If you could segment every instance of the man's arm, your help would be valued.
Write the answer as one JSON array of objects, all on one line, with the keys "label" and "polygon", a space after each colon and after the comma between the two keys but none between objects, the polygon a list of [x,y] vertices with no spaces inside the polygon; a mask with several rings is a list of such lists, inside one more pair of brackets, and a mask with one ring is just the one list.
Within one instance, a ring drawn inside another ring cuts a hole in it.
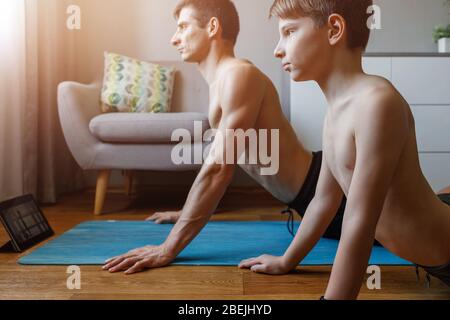
[{"label": "man's arm", "polygon": [[239,266],[241,268],[251,268],[252,271],[271,274],[283,274],[288,272],[296,267],[300,261],[302,261],[323,235],[333,219],[341,204],[343,197],[343,193],[339,185],[335,179],[328,166],[326,158],[326,153],[324,153],[318,182],[314,198],[309,204],[299,229],[289,247],[282,257],[275,257],[264,255],[257,258],[252,258],[242,261]]},{"label": "man's arm", "polygon": [[358,122],[355,126],[354,135],[357,153],[356,163],[349,191],[340,243],[325,297],[327,299],[356,299],[360,289],[368,263],[375,236],[377,224],[382,211],[386,197],[408,137],[410,125],[409,115],[401,98],[391,94],[385,94],[366,106],[361,106],[362,110],[358,114]]},{"label": "man's arm", "polygon": [[[207,162],[202,168],[191,189],[179,220],[175,225],[166,241],[168,249],[177,255],[201,230],[214,212],[232,180],[239,155],[234,147],[237,143],[234,137],[230,137],[230,130],[241,129],[245,131],[254,128],[260,110],[266,87],[259,73],[254,67],[247,66],[232,69],[225,78],[220,91],[220,102],[222,110],[222,115],[217,134],[212,146]],[[227,163],[227,156],[230,152],[234,155],[231,163]]]},{"label": "man's arm", "polygon": [[173,224],[177,222],[180,217],[182,213],[182,208],[181,210],[175,211],[157,212],[153,213],[150,217],[146,218],[146,221],[152,221],[156,223],[157,224]]},{"label": "man's arm", "polygon": [[225,160],[229,151],[230,141],[225,141],[229,129],[239,129],[246,130],[254,128],[260,109],[266,88],[266,84],[257,70],[253,67],[246,66],[231,69],[222,80],[219,100],[222,113],[217,135],[213,142],[207,162],[202,167],[190,191],[182,211],[180,218],[173,228],[165,242],[155,251],[154,247],[150,247],[146,250],[137,249],[107,262],[106,269],[112,268],[113,272],[130,268],[128,273],[140,271],[145,268],[157,267],[168,264],[192,241],[205,225],[218,205],[233,177],[239,154],[235,154],[233,163],[227,164]]}]

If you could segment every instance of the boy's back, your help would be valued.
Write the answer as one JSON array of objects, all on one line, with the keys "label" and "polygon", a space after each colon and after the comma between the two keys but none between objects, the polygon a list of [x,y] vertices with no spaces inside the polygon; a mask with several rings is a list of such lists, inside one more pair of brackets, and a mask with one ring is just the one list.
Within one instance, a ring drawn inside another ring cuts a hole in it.
[{"label": "boy's back", "polygon": [[271,15],[279,18],[280,40],[275,50],[275,56],[281,60],[285,70],[289,72],[292,80],[297,82],[314,80],[318,83],[327,99],[329,107],[324,126],[322,166],[314,197],[308,207],[296,236],[282,257],[263,256],[245,261],[242,265],[261,272],[277,274],[294,267],[303,260],[318,241],[333,220],[343,192],[347,197],[339,245],[325,297],[329,299],[355,299],[359,292],[369,260],[374,238],[399,256],[419,265],[436,266],[425,270],[450,285],[450,208],[434,194],[423,175],[419,163],[414,121],[408,104],[387,80],[364,74],[362,67],[362,55],[368,43],[370,32],[368,25],[371,0],[275,0],[271,8]]}]

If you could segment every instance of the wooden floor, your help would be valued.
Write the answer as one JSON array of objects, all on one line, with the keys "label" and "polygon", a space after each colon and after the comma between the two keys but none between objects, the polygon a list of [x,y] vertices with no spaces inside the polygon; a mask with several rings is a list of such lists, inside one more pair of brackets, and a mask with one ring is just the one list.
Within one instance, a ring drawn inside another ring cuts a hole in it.
[{"label": "wooden floor", "polygon": [[[21,254],[9,253],[0,253],[0,299],[166,299],[170,300],[207,299],[243,300],[248,299],[317,299],[324,293],[330,272],[330,267],[302,267],[287,275],[273,276],[257,274],[234,267],[194,267],[174,266],[152,270],[128,276],[121,273],[111,274],[101,270],[99,266],[81,266],[81,290],[69,290],[66,286],[67,276],[65,266],[21,266],[16,263]],[[62,197],[57,205],[43,207],[44,212],[58,236],[81,222],[92,220],[142,220],[154,211],[177,209],[181,207],[186,195],[182,193],[177,196],[167,197],[168,191],[161,194],[154,192],[129,198],[119,193],[108,194],[107,199],[106,211],[110,212],[98,217],[92,216],[93,198],[92,191]],[[417,281],[413,267],[382,267],[382,289],[372,291],[363,286],[359,299],[450,299],[450,290],[434,278],[429,289],[425,287],[423,271],[421,275],[421,282]],[[245,191],[241,190],[228,193],[213,220],[282,220],[287,219],[278,213],[285,207],[266,194],[256,191]],[[4,243],[7,239],[6,233],[0,226],[0,243]]]}]

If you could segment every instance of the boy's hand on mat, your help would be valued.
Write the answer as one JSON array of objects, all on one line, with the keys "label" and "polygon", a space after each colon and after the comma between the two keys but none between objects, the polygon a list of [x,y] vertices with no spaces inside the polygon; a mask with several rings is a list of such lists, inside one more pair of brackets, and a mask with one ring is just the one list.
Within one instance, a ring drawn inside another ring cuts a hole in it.
[{"label": "boy's hand on mat", "polygon": [[151,216],[146,219],[146,221],[153,221],[158,224],[172,224],[176,223],[181,215],[182,211],[180,210],[181,211],[177,211],[157,212],[155,213]]},{"label": "boy's hand on mat", "polygon": [[240,262],[239,268],[248,268],[253,272],[269,274],[276,275],[286,274],[291,270],[285,261],[284,257],[266,255],[262,255],[262,256],[255,258],[246,259]]},{"label": "boy's hand on mat", "polygon": [[131,274],[143,271],[144,269],[163,267],[171,263],[174,258],[168,252],[164,245],[158,246],[147,246],[140,248],[134,249],[123,255],[106,260],[103,269],[113,273],[116,272],[125,271],[125,274]]}]

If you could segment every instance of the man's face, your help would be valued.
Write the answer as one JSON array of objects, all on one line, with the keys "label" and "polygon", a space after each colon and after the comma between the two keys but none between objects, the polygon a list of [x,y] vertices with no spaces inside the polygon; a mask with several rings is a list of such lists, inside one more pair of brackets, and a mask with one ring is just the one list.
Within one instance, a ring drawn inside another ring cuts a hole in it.
[{"label": "man's face", "polygon": [[177,29],[171,40],[172,45],[178,50],[184,62],[198,63],[202,61],[208,54],[211,42],[209,35],[205,26],[203,29],[196,18],[196,14],[195,10],[189,7],[181,9],[177,23]]},{"label": "man's face", "polygon": [[329,61],[330,51],[330,45],[328,39],[326,27],[319,28],[315,26],[315,22],[310,17],[302,17],[295,19],[280,19],[279,24],[280,40],[276,48],[274,53],[276,57],[282,60],[284,70],[290,73],[292,80],[297,81],[317,80],[320,76],[325,65]]}]

